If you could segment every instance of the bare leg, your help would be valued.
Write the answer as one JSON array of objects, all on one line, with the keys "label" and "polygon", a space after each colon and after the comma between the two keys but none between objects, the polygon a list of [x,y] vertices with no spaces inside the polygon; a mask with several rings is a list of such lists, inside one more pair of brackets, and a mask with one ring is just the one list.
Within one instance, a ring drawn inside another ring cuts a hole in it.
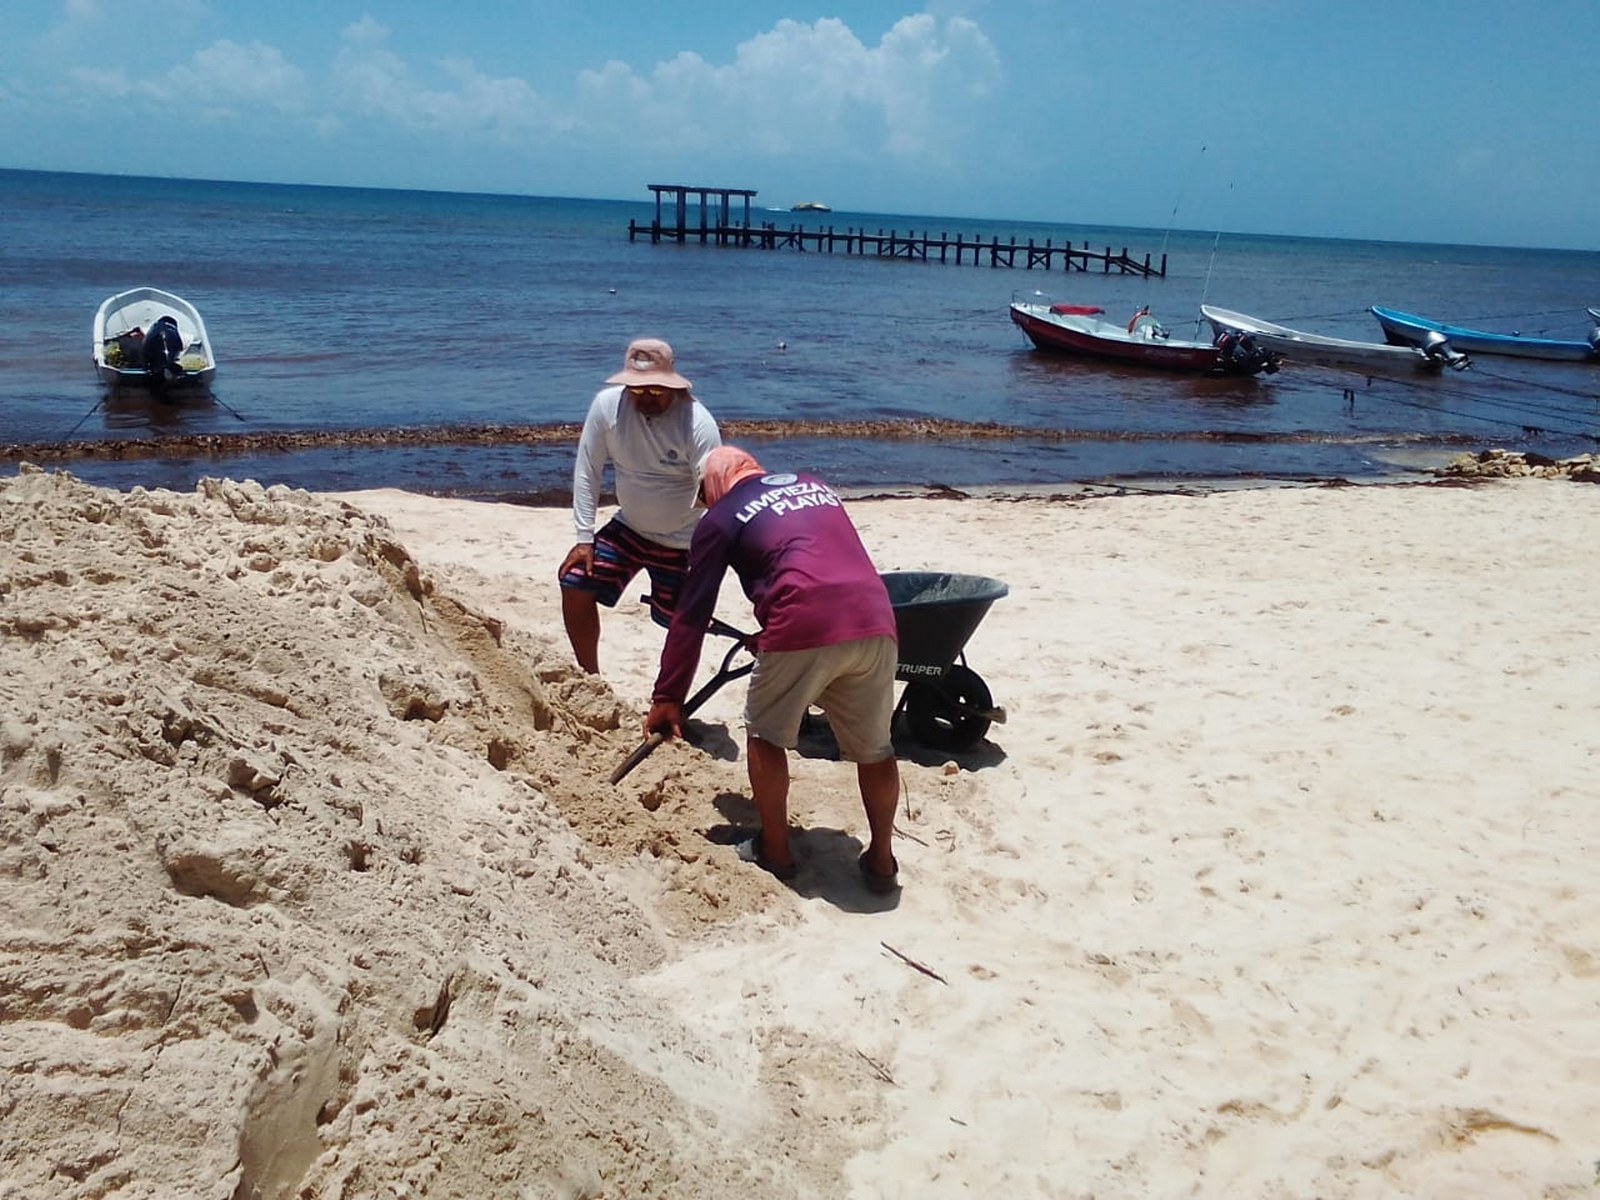
[{"label": "bare leg", "polygon": [[571,588],[561,588],[562,612],[567,634],[576,660],[581,668],[589,674],[598,674],[598,644],[600,636],[600,623],[597,598],[591,593]]},{"label": "bare leg", "polygon": [[875,763],[857,765],[858,783],[867,817],[871,841],[866,853],[866,862],[876,874],[887,876],[894,874],[898,867],[892,851],[893,824],[900,793],[898,766],[896,758],[892,756]]},{"label": "bare leg", "polygon": [[781,870],[793,864],[787,821],[787,800],[790,783],[787,750],[750,734],[747,738],[748,773],[755,803],[761,823],[761,857],[771,867]]}]

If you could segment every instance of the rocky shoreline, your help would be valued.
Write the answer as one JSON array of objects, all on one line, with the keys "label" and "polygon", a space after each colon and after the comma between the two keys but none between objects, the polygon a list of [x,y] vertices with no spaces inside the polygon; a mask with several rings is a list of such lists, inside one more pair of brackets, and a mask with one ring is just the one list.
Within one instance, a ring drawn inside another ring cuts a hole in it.
[{"label": "rocky shoreline", "polygon": [[1451,460],[1439,473],[1445,477],[1500,478],[1515,477],[1564,478],[1577,482],[1600,483],[1600,455],[1588,454],[1557,460],[1533,453],[1492,449],[1473,454],[1463,454]]}]

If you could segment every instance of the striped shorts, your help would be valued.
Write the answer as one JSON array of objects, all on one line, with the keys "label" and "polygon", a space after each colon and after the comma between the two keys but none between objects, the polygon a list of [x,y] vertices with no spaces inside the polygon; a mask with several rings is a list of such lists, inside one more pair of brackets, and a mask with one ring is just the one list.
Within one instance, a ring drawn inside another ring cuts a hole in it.
[{"label": "striped shorts", "polygon": [[561,576],[560,587],[590,592],[606,607],[615,607],[630,582],[642,570],[648,573],[651,583],[648,599],[652,619],[660,626],[669,626],[688,563],[688,550],[670,548],[651,541],[614,518],[596,532],[594,540],[594,563],[592,571],[586,571],[580,563]]}]

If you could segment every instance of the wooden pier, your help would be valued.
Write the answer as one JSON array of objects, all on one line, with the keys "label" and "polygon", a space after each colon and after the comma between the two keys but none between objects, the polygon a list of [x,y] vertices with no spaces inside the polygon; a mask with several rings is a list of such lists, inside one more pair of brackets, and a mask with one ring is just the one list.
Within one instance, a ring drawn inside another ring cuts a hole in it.
[{"label": "wooden pier", "polygon": [[[1138,259],[1126,247],[1093,249],[1086,240],[1081,247],[1048,239],[1041,245],[1032,238],[1021,244],[1017,240],[939,233],[858,228],[839,231],[833,225],[809,229],[795,225],[784,229],[770,222],[751,225],[750,204],[755,190],[648,184],[655,196],[656,218],[647,224],[629,220],[629,242],[647,236],[652,243],[671,242],[771,250],[784,249],[979,266],[1087,272],[1097,267],[1101,272],[1164,278],[1168,264],[1165,252],[1154,262],[1148,252]],[[743,198],[743,222],[732,220],[732,197]],[[699,196],[699,222],[690,222],[689,196]],[[663,220],[663,196],[671,196],[671,220]]]}]

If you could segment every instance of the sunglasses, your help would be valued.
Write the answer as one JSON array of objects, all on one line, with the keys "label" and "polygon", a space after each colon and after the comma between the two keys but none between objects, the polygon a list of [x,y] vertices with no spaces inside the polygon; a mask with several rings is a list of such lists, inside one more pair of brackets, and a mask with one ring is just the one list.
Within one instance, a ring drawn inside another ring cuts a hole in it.
[{"label": "sunglasses", "polygon": [[670,398],[674,393],[674,389],[660,386],[644,386],[630,385],[629,390],[638,395],[642,395],[654,399]]}]

